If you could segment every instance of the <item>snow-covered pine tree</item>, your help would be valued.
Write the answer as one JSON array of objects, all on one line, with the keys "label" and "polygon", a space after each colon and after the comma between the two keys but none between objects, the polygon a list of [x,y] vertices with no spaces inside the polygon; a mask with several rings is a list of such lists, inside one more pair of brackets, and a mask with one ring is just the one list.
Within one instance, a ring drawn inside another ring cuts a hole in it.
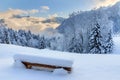
[{"label": "snow-covered pine tree", "polygon": [[[17,45],[22,45],[20,41],[20,37],[18,32],[16,31],[15,30],[13,36],[14,40],[14,44]],[[23,41],[24,41],[24,40],[23,39]]]},{"label": "snow-covered pine tree", "polygon": [[27,42],[26,35],[25,36],[26,32],[23,30],[19,30],[16,34],[20,35],[19,36],[19,38],[18,38],[21,44],[21,46],[27,46]]},{"label": "snow-covered pine tree", "polygon": [[96,23],[93,28],[89,37],[89,45],[88,43],[89,48],[89,52],[92,53],[100,53],[98,54],[102,53],[102,40],[101,42],[102,38],[100,29],[100,25],[97,23]]},{"label": "snow-covered pine tree", "polygon": [[10,44],[9,35],[8,29],[5,28],[4,31],[4,40],[6,44]]},{"label": "snow-covered pine tree", "polygon": [[13,37],[14,31],[12,29],[8,29],[9,34],[9,38],[10,44],[13,44],[14,42],[14,38]]},{"label": "snow-covered pine tree", "polygon": [[5,43],[4,36],[4,27],[1,27],[0,25],[0,43]]},{"label": "snow-covered pine tree", "polygon": [[45,40],[46,48],[49,48],[50,50],[51,46],[50,39],[46,38]]},{"label": "snow-covered pine tree", "polygon": [[25,33],[27,44],[28,47],[32,47],[34,45],[30,43],[32,39],[32,34],[30,30],[29,31]]},{"label": "snow-covered pine tree", "polygon": [[103,48],[104,46],[104,53],[111,53],[113,50],[113,45],[112,34],[111,29],[108,34],[108,37],[106,41],[104,42],[107,44],[104,44]]},{"label": "snow-covered pine tree", "polygon": [[56,47],[57,42],[56,37],[52,37],[50,40],[50,49],[55,50],[57,50],[57,45]]},{"label": "snow-covered pine tree", "polygon": [[37,48],[39,48],[40,41],[38,40],[40,39],[39,35],[37,35],[33,34],[32,38],[34,39],[31,43],[33,44],[32,47]]},{"label": "snow-covered pine tree", "polygon": [[70,42],[68,50],[69,52],[82,53],[83,52],[83,48],[81,43],[79,39],[77,39],[74,37],[73,37]]},{"label": "snow-covered pine tree", "polygon": [[39,40],[39,49],[43,49],[46,48],[45,40],[44,36],[42,37],[40,37]]},{"label": "snow-covered pine tree", "polygon": [[74,52],[74,49],[75,45],[74,47],[75,42],[75,38],[73,37],[70,42],[69,45],[69,47],[67,51],[72,52]]}]

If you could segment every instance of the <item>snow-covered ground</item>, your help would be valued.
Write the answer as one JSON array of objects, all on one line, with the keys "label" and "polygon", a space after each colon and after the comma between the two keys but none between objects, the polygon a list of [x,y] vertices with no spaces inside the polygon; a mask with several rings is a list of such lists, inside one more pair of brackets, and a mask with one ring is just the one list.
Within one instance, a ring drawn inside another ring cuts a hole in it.
[{"label": "snow-covered ground", "polygon": [[[45,49],[46,50],[41,50],[30,48],[23,47],[11,45],[0,44],[0,79],[3,80],[120,80],[120,55],[118,55],[119,51],[120,51],[120,37],[114,37],[114,43],[115,41],[114,50],[116,51],[112,52],[115,54],[76,54],[68,53],[63,52],[63,54],[60,52],[56,51],[52,51]],[[73,72],[70,74],[66,74],[54,73],[42,71],[30,69],[20,68],[14,66],[14,61],[13,56],[18,53],[32,53],[39,54],[43,56],[48,56],[57,57],[55,56],[59,57],[63,56],[67,58],[72,58],[70,59],[74,60],[73,68]],[[114,53],[118,53],[116,54]]]}]

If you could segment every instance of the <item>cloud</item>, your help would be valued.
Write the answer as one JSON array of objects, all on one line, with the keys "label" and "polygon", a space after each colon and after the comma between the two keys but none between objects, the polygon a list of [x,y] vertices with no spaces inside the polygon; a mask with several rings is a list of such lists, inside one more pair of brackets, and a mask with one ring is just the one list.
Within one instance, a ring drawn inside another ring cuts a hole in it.
[{"label": "cloud", "polygon": [[27,11],[19,9],[15,9],[9,8],[7,12],[9,13],[20,14],[27,14]]},{"label": "cloud", "polygon": [[47,6],[41,6],[41,8],[45,10],[49,10],[50,8]]},{"label": "cloud", "polygon": [[[6,11],[2,12],[0,12],[0,17],[6,17],[10,17],[14,15],[25,15],[23,14],[28,15],[39,13],[46,12],[51,9],[47,6],[42,6],[38,9],[27,9],[29,10],[17,9],[10,8]],[[1,15],[2,15],[3,16],[1,16]]]},{"label": "cloud", "polygon": [[14,9],[10,8],[8,10],[4,12],[0,12],[0,17],[3,18],[9,18],[13,16],[14,15],[27,14],[27,12],[23,10],[18,9]]},{"label": "cloud", "polygon": [[0,12],[0,17],[3,18],[9,18],[13,16],[14,15],[27,15],[39,13],[39,10],[35,9],[28,10],[16,9],[9,8],[8,10],[4,12]]},{"label": "cloud", "polygon": [[39,13],[39,10],[37,9],[34,9],[26,11],[30,14],[34,14]]},{"label": "cloud", "polygon": [[[0,12],[0,18],[3,18],[5,21],[5,25],[6,23],[8,27],[16,30],[22,29],[25,30],[30,30],[35,33],[38,33],[46,29],[47,28],[53,28],[53,29],[59,26],[60,24],[56,22],[53,21],[53,23],[52,20],[56,17],[57,17],[57,14],[49,15],[48,18],[40,17],[33,17],[29,16],[31,17],[27,17],[23,16],[22,18],[13,17],[13,15],[22,15],[26,14],[24,15],[34,14],[40,12],[40,10],[34,9],[30,10],[26,10],[16,9],[9,8],[8,10],[4,12]],[[48,20],[46,19],[50,19],[51,20],[51,22],[44,23],[43,21]],[[47,9],[43,8],[46,10],[49,10]]]},{"label": "cloud", "polygon": [[40,12],[46,12],[51,9],[47,6],[41,6],[40,8]]},{"label": "cloud", "polygon": [[96,7],[105,6],[112,5],[119,1],[120,1],[120,0],[94,0],[94,1],[96,5]]},{"label": "cloud", "polygon": [[21,19],[17,18],[11,18],[5,19],[5,25],[6,23],[8,27],[16,30],[22,29],[25,30],[30,30],[34,33],[41,33],[39,32],[43,31],[48,28],[53,28],[54,29],[60,25],[59,23],[55,22],[53,22],[43,23],[44,20],[46,20],[46,18],[33,17],[29,17],[27,18],[19,18]]},{"label": "cloud", "polygon": [[37,9],[25,10],[19,9],[15,9],[9,8],[8,12],[12,12],[11,13],[20,15],[21,14],[34,14],[39,12],[39,10]]},{"label": "cloud", "polygon": [[58,14],[54,13],[56,14],[49,15],[47,16],[51,19],[55,19],[53,18],[58,17]]}]

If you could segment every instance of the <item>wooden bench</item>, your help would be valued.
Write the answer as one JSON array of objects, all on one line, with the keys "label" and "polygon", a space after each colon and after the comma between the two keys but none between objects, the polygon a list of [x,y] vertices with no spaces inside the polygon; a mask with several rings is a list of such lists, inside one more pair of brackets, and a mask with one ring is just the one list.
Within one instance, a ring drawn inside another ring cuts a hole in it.
[{"label": "wooden bench", "polygon": [[60,59],[56,58],[58,59],[45,57],[38,56],[36,55],[37,56],[33,55],[26,55],[18,54],[14,56],[15,61],[19,60],[23,65],[24,63],[24,66],[28,69],[32,69],[34,67],[39,67],[39,69],[41,69],[53,72],[55,69],[59,69],[62,68],[68,72],[69,73],[71,73],[72,69],[72,64],[74,63],[70,60],[66,59],[62,59],[58,58]]},{"label": "wooden bench", "polygon": [[68,72],[69,73],[71,73],[72,69],[73,68],[69,67],[57,66],[44,64],[34,63],[22,61],[22,62],[25,66],[27,69],[32,69],[32,65],[34,67],[39,67],[47,69],[50,69],[53,73],[54,69],[58,69],[62,68]]}]

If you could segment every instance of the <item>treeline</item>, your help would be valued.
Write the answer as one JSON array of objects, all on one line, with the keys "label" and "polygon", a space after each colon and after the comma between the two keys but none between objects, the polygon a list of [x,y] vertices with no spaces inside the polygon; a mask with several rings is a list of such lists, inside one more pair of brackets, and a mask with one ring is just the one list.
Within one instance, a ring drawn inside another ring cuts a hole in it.
[{"label": "treeline", "polygon": [[8,28],[2,27],[0,27],[0,43],[11,44],[17,45],[24,46],[32,47],[42,49],[49,47],[50,47],[50,45],[49,41],[44,38],[44,36],[41,36],[33,34],[29,31],[20,30],[16,31],[13,30]]}]

